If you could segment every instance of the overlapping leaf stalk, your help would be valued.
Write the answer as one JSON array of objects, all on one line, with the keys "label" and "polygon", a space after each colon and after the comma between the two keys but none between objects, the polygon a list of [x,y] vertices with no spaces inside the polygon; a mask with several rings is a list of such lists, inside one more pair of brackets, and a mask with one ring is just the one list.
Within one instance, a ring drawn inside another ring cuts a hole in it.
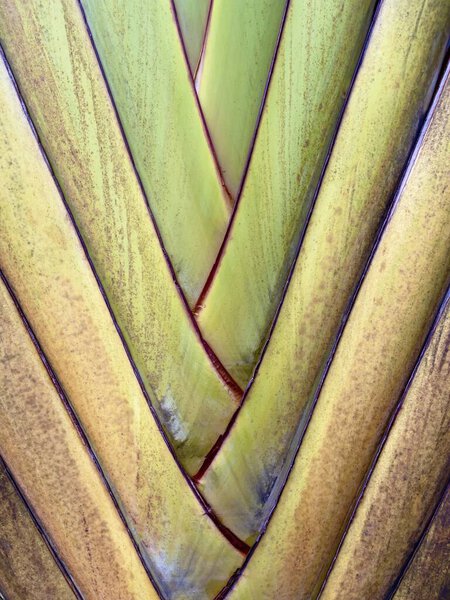
[{"label": "overlapping leaf stalk", "polygon": [[450,30],[450,6],[443,0],[338,1],[282,0],[277,2],[92,0],[0,0],[0,145],[0,269],[0,596],[9,600],[61,598],[140,600],[147,598],[187,599],[412,598],[423,600],[446,589],[448,518],[449,415],[450,149],[450,85],[446,51]]}]

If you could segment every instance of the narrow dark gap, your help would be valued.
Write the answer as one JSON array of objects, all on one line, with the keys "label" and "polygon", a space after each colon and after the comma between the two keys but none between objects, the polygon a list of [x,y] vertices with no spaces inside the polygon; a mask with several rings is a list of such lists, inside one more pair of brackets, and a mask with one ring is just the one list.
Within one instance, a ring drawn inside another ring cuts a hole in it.
[{"label": "narrow dark gap", "polygon": [[198,482],[204,475],[218,453],[229,434],[241,410],[258,374],[269,344],[278,321],[304,240],[309,222],[317,199],[340,127],[355,81],[363,60],[379,10],[383,0],[377,0],[369,27],[343,104],[336,123],[335,130],[331,139],[329,146],[313,196],[309,206],[305,220],[300,232],[299,238],[292,263],[282,291],[281,298],[271,323],[252,375],[245,389],[240,403],[232,417],[226,430],[217,440],[205,458],[204,462],[199,470],[194,476],[194,480]]},{"label": "narrow dark gap", "polygon": [[[162,236],[151,208],[149,200],[144,188],[133,157],[112,92],[89,26],[81,1],[77,0],[78,5],[101,73],[104,81],[105,85],[124,143],[130,162],[143,197],[155,232],[157,236],[159,243],[172,279],[176,289],[182,301],[187,317],[193,328],[198,339],[209,357],[212,364],[219,376],[227,387],[229,386],[232,393],[236,397],[236,390],[240,388],[226,369],[219,359],[206,344],[195,318],[188,303],[183,290],[179,283],[171,261],[164,244]],[[187,62],[187,53],[182,43],[185,60]],[[178,30],[180,37],[182,32]],[[15,81],[16,88],[19,89]]]},{"label": "narrow dark gap", "polygon": [[[398,179],[393,198],[385,213],[368,257],[357,284],[350,298],[344,313],[336,336],[324,365],[310,403],[307,409],[308,413],[305,421],[300,423],[301,430],[299,429],[293,439],[290,451],[287,457],[284,469],[280,475],[274,489],[275,493],[275,498],[259,535],[250,550],[243,564],[232,576],[227,584],[214,600],[223,600],[234,587],[254,554],[269,525],[292,470],[311,419],[326,377],[340,342],[344,329],[356,300],[365,277],[386,228],[396,208],[403,187],[403,183],[414,163],[422,141],[425,135],[443,86],[444,77],[450,66],[445,60],[438,76],[432,99],[429,104],[426,114],[419,123],[417,127],[417,134],[412,142],[410,152],[405,161],[405,165]],[[363,52],[366,48],[377,17],[384,0],[377,0],[377,4],[374,12]],[[243,397],[246,398],[247,390]]]},{"label": "narrow dark gap", "polygon": [[317,600],[319,600],[328,580],[348,532],[353,522],[360,504],[364,496],[365,492],[393,426],[402,407],[426,352],[427,351],[444,312],[450,300],[450,287],[448,287],[443,297],[438,306],[427,334],[408,379],[392,411],[367,471],[365,476],[361,483],[359,490],[345,520],[345,524],[340,535],[340,540],[332,559],[326,572],[325,577],[319,589]]},{"label": "narrow dark gap", "polygon": [[[400,586],[404,577],[405,577],[429,531],[437,515],[445,500],[447,494],[450,488],[450,478],[449,478],[442,492],[439,500],[434,510],[425,524],[422,531],[409,555],[400,570],[394,582],[386,595],[384,600],[392,600]],[[446,600],[443,597],[442,600]]]},{"label": "narrow dark gap", "polygon": [[237,195],[231,213],[229,222],[220,247],[202,290],[193,309],[193,313],[197,318],[202,309],[204,301],[213,282],[227,245],[238,209],[242,195],[252,156],[261,122],[263,112],[268,94],[269,89],[284,29],[290,4],[290,0],[286,0],[284,12],[282,17],[274,51],[260,105],[253,135],[249,147],[246,161]]},{"label": "narrow dark gap", "polygon": [[60,383],[37,338],[15,294],[4,273],[0,269],[0,278],[7,289],[25,328],[32,341],[41,361],[69,416],[73,425],[98,472],[102,481],[105,486],[122,521],[145,570],[153,586],[162,600],[165,600],[145,561],[142,550],[135,539],[133,534],[129,526],[122,507],[113,491],[113,487],[104,471],[76,414],[61,383]]},{"label": "narrow dark gap", "polygon": [[[313,414],[325,380],[342,337],[347,322],[358,295],[363,282],[386,229],[396,209],[403,187],[404,181],[413,166],[422,141],[425,135],[442,88],[442,81],[435,87],[434,96],[428,108],[426,117],[418,128],[418,133],[412,144],[410,153],[405,162],[404,168],[398,179],[396,190],[383,218],[372,247],[371,251],[363,269],[361,275],[345,310],[336,336],[320,375],[315,391],[307,410],[306,421],[301,426],[294,437],[289,454],[286,460],[284,470],[279,477],[274,494],[275,498],[262,530],[250,552],[246,562],[250,559],[252,554],[266,531],[291,472]],[[384,1],[379,0],[380,4]]]},{"label": "narrow dark gap", "polygon": [[246,557],[250,550],[250,546],[245,542],[239,538],[227,527],[220,521],[216,513],[209,507],[209,511],[208,515],[222,534],[230,543],[233,547],[237,550],[245,557]]},{"label": "narrow dark gap", "polygon": [[[184,57],[186,69],[191,85],[192,91],[201,120],[203,128],[214,163],[218,179],[225,194],[229,208],[232,208],[234,201],[233,197],[226,184],[223,178],[221,167],[209,129],[198,95],[195,85],[195,80],[191,71],[186,48],[181,29],[177,11],[174,0],[170,0],[173,15]],[[207,33],[209,26],[209,20],[212,12],[213,0],[211,0],[210,11],[208,14],[208,20],[205,32],[205,38],[204,43],[206,44]]]},{"label": "narrow dark gap", "polygon": [[[47,157],[45,151],[29,113],[11,69],[2,48],[0,43],[0,53],[3,58],[12,82],[16,90],[17,94],[30,127],[36,140],[44,161],[48,168],[66,211],[84,254],[95,279],[100,292],[106,305],[113,323],[142,392],[159,431],[171,455],[187,484],[204,511],[216,526],[220,521],[216,515],[213,517],[214,512],[199,492],[177,457],[155,410],[153,404],[145,387],[143,380],[132,357],[128,346],[116,319],[102,284],[97,274],[83,239],[80,233],[72,213]],[[228,541],[233,545],[233,535]],[[227,530],[223,525],[222,534]],[[11,288],[8,284],[7,286],[11,294]],[[4,277],[0,270],[0,276]],[[242,541],[239,547],[241,548],[243,543]]]},{"label": "narrow dark gap", "polygon": [[[75,596],[79,600],[85,600],[68,568],[61,557],[55,544],[49,536],[35,512],[31,504],[27,499],[16,481],[11,470],[8,466],[2,455],[0,453],[0,465],[4,470],[8,478],[20,499],[28,512],[33,523],[55,562]],[[0,591],[0,599],[7,600],[5,594]]]},{"label": "narrow dark gap", "polygon": [[224,383],[227,385],[234,397],[237,402],[240,403],[242,399],[244,392],[237,382],[233,378],[225,368],[220,360],[206,341],[202,338],[205,350],[209,357],[216,370],[219,374]]},{"label": "narrow dark gap", "polygon": [[201,63],[205,53],[211,18],[213,8],[214,0],[209,0],[209,6],[208,13],[202,40],[201,48],[196,67],[192,75],[195,87],[198,71]]}]

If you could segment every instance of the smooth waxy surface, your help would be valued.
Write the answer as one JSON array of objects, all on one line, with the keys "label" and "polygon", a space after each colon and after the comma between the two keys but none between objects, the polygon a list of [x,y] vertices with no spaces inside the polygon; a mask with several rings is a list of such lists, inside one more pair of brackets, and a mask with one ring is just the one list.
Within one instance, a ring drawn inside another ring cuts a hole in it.
[{"label": "smooth waxy surface", "polygon": [[223,177],[233,197],[237,195],[255,127],[277,40],[287,0],[214,0],[213,4],[204,54],[196,79],[196,86],[199,98],[217,155]]},{"label": "smooth waxy surface", "polygon": [[191,72],[195,73],[200,59],[211,0],[174,0],[174,2],[183,40],[187,55]]},{"label": "smooth waxy surface", "polygon": [[448,476],[448,458],[450,454],[450,301],[447,305],[405,396],[402,400],[401,407],[368,483],[321,596],[321,600],[344,598],[351,600],[366,598],[382,600],[386,597],[403,565],[411,554],[428,518],[435,508],[444,490]]},{"label": "smooth waxy surface", "polygon": [[9,600],[47,600],[52,597],[61,600],[75,600],[76,597],[50,552],[33,521],[22,499],[7,474],[3,463],[0,459],[0,589]]},{"label": "smooth waxy surface", "polygon": [[227,244],[208,293],[202,301],[198,320],[205,337],[228,370],[243,387],[247,383],[277,306],[295,253],[295,249],[323,164],[370,21],[373,3],[369,0],[343,2],[336,0],[323,4],[308,0],[291,0],[289,7],[278,53],[248,173]]},{"label": "smooth waxy surface", "polygon": [[0,451],[72,576],[83,597],[94,600],[113,598],[124,600],[159,599],[134,548],[130,537],[94,464],[44,366],[2,281],[0,287],[0,372],[2,395],[0,406],[1,429],[0,434]]},{"label": "smooth waxy surface", "polygon": [[440,505],[432,520],[431,525],[406,571],[396,592],[393,596],[394,600],[429,600],[433,598],[444,600],[448,597],[450,586],[450,487],[448,487]]},{"label": "smooth waxy surface", "polygon": [[72,404],[112,485],[132,530],[136,535],[149,568],[168,598],[179,598],[180,590],[189,589],[195,597],[206,598],[214,595],[242,560],[241,555],[224,539],[190,489],[168,449],[147,404],[73,226],[27,121],[4,64],[0,71],[0,96],[3,104],[0,119],[0,175],[2,182],[0,193],[0,267],[10,282],[44,350]]},{"label": "smooth waxy surface", "polygon": [[230,203],[224,191],[205,133],[196,102],[191,79],[182,53],[180,40],[170,2],[150,2],[144,0],[81,0],[118,109],[133,156],[162,236],[163,241],[180,283],[190,303],[194,303],[205,281],[222,239],[229,217]]},{"label": "smooth waxy surface", "polygon": [[[196,471],[203,457],[223,430],[235,408],[235,400],[228,388],[219,377],[200,341],[168,269],[144,199],[134,174],[77,2],[66,0],[58,4],[33,0],[25,3],[5,0],[0,2],[0,31],[5,50],[53,169],[82,235],[120,327],[156,410],[182,463],[191,473]],[[29,175],[29,186],[33,189],[34,182]]]},{"label": "smooth waxy surface", "polygon": [[285,487],[266,531],[247,564],[244,577],[240,578],[229,597],[235,599],[286,597],[300,600],[308,598],[318,590],[338,544],[348,514],[389,418],[412,368],[429,327],[430,319],[450,277],[450,193],[448,163],[450,148],[450,86],[448,82],[440,96],[422,143],[411,163],[399,196],[341,338]]},{"label": "smooth waxy surface", "polygon": [[418,128],[420,119],[429,104],[431,90],[440,67],[450,25],[450,5],[442,2],[387,1],[381,10],[353,88],[295,268],[280,312],[263,360],[237,419],[217,456],[201,482],[202,491],[230,528],[244,538],[255,535],[267,513],[264,504],[279,473],[300,419],[304,421],[315,384],[338,331],[345,310],[371,249],[380,220],[390,201]]}]

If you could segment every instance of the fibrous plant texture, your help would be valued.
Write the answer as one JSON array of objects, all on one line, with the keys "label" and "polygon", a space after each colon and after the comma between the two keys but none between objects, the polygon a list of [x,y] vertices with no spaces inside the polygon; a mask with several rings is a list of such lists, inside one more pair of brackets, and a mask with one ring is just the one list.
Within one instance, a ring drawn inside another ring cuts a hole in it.
[{"label": "fibrous plant texture", "polygon": [[449,60],[450,4],[445,0],[0,0],[0,596],[1,600],[444,600],[450,598],[450,68]]}]

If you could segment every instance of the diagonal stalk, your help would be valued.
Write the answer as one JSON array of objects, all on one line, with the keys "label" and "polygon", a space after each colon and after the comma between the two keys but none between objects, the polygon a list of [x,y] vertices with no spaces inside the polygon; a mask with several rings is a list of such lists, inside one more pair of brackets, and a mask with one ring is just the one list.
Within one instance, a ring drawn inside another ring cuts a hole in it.
[{"label": "diagonal stalk", "polygon": [[[185,571],[186,582],[194,577],[191,571],[202,564],[202,572],[191,582],[200,598],[210,570],[223,577],[241,561],[242,547],[238,553],[218,529],[211,510],[203,502],[174,459],[156,420],[141,378],[130,355],[120,327],[114,319],[76,227],[64,205],[61,192],[51,174],[17,97],[5,94],[12,82],[5,78],[4,110],[0,124],[3,128],[9,123],[10,127],[3,137],[7,152],[3,153],[4,194],[0,198],[2,205],[2,264],[52,365],[60,379],[126,511],[146,550],[149,567],[160,577],[170,577],[163,583],[169,589],[178,583],[171,580],[173,573]],[[209,556],[203,556],[205,550],[188,540],[203,536]],[[7,144],[14,144],[17,134],[22,141],[18,158]],[[187,547],[193,546],[187,557],[179,543],[180,526]],[[161,512],[172,514],[169,519],[157,519]],[[34,247],[31,260],[25,247],[30,244]],[[31,195],[25,196],[23,187],[15,188],[19,180]],[[28,173],[33,173],[33,183],[26,184]],[[153,492],[153,485],[161,491],[157,496]],[[52,243],[56,236],[63,244]],[[175,491],[185,489],[180,498]],[[28,170],[21,163],[33,164]],[[15,136],[11,130],[13,121]]]},{"label": "diagonal stalk", "polygon": [[199,98],[219,160],[223,176],[234,199],[238,195],[240,183],[257,121],[275,52],[286,7],[286,0],[248,0],[243,3],[238,0],[215,0],[208,31],[205,52],[196,81],[196,87]]},{"label": "diagonal stalk", "polygon": [[[262,116],[238,208],[209,290],[202,298],[198,319],[201,331],[227,369],[242,387],[248,383],[277,307],[314,194],[349,86],[370,24],[374,2],[345,4],[344,11],[338,2],[322,7],[308,0],[293,0],[289,4]],[[289,84],[291,93],[286,97],[285,90]],[[309,27],[317,20],[316,29]],[[333,52],[328,52],[332,43]]]},{"label": "diagonal stalk", "polygon": [[[427,123],[422,145],[418,147],[387,221],[385,232],[366,276],[322,387],[315,397],[317,401],[306,431],[303,423],[286,466],[286,485],[270,515],[267,528],[249,554],[244,578],[236,579],[230,598],[240,598],[263,589],[270,593],[273,589],[302,598],[312,594],[320,570],[327,564],[330,553],[358,489],[385,423],[412,368],[428,327],[429,320],[448,285],[448,194],[442,196],[439,175],[443,173],[448,149],[448,107],[450,88],[444,80]],[[291,567],[288,574],[280,566],[288,560]],[[302,538],[302,553],[298,552],[298,540]],[[404,243],[395,244],[396,233]],[[430,201],[437,210],[430,214]],[[389,306],[389,312],[383,312],[383,306]],[[402,277],[394,277],[400,269]],[[274,543],[279,552],[274,554]]]},{"label": "diagonal stalk", "polygon": [[[1,408],[4,427],[0,438],[2,456],[33,508],[54,544],[54,548],[81,591],[82,597],[93,598],[96,590],[100,594],[129,594],[129,598],[138,598],[140,593],[148,594],[148,598],[156,598],[157,594],[118,505],[115,504],[103,474],[66,401],[23,316],[14,297],[10,295],[4,276],[0,281],[0,300],[2,308],[1,330],[2,376],[3,391]],[[90,519],[90,525],[85,524],[87,515]]]},{"label": "diagonal stalk", "polygon": [[263,361],[274,331],[277,325],[279,317],[295,268],[314,206],[322,184],[327,166],[329,161],[350,96],[352,90],[370,40],[372,30],[378,14],[381,3],[380,0],[375,8],[369,28],[350,84],[347,93],[346,98],[341,110],[333,137],[328,150],[310,207],[309,207],[306,219],[300,235],[292,265],[288,273],[287,279],[282,291],[281,298],[255,366],[254,371],[245,389],[240,402],[229,423],[226,430],[218,439],[206,456],[204,461],[198,472],[194,476],[194,480],[199,481],[206,473],[213,461],[215,457],[219,452],[233,427],[258,375],[260,367]]},{"label": "diagonal stalk", "polygon": [[[144,0],[132,0],[124,4],[118,0],[80,0],[84,11],[122,121],[128,141],[162,235],[165,245],[185,294],[191,304],[199,293],[221,241],[228,221],[230,208],[208,140],[179,33],[172,2],[149,3]],[[121,52],[115,52],[114,47],[121,47]]]},{"label": "diagonal stalk", "polygon": [[[179,283],[171,261],[164,244],[162,236],[149,202],[147,194],[145,190],[126,136],[120,116],[97,49],[82,5],[81,0],[77,0],[89,38],[99,66],[108,94],[122,137],[131,164],[137,181],[146,204],[149,215],[161,249],[172,278],[176,290],[180,296],[184,306],[186,315],[189,319],[197,335],[219,376],[222,380],[230,389],[237,399],[241,399],[243,392],[228,372],[213,351],[208,345],[202,336],[196,320],[193,315],[183,289]],[[209,135],[205,121],[199,104],[199,109],[204,123],[205,133],[210,141]],[[211,151],[215,153],[211,142]],[[176,15],[175,6],[173,9]]]},{"label": "diagonal stalk", "polygon": [[[344,320],[370,253],[374,238],[392,197],[420,123],[423,112],[427,109],[445,44],[445,18],[437,12],[431,23],[429,11],[422,20],[418,35],[410,41],[409,31],[415,27],[417,12],[404,5],[397,7],[398,19],[392,19],[392,5],[389,1],[382,13],[354,87],[290,282],[285,298],[263,358],[239,414],[215,459],[199,483],[203,492],[228,525],[244,538],[258,532],[273,485],[276,481],[299,420],[304,420],[323,365]],[[399,32],[405,41],[380,70],[378,54],[389,54],[387,47]],[[409,56],[413,65],[403,77],[404,57]],[[356,169],[355,165],[370,164],[370,171]],[[403,78],[401,88],[393,85],[399,75]],[[381,105],[383,117],[378,119]]]},{"label": "diagonal stalk", "polygon": [[[449,556],[448,541],[449,537],[448,524],[448,515],[450,507],[450,480],[449,480],[439,502],[424,529],[413,550],[403,566],[386,600],[404,600],[412,598],[419,600],[419,596],[415,592],[421,593],[423,598],[430,598],[432,593],[440,594],[445,593],[445,587],[448,583],[448,560]],[[423,566],[423,561],[431,565],[431,573],[426,571],[422,574],[419,566]],[[409,586],[415,583],[419,590],[414,590],[412,596]],[[444,542],[439,544],[440,536]],[[421,560],[422,564],[418,565]]]},{"label": "diagonal stalk", "polygon": [[[394,409],[346,521],[340,540],[320,588],[318,598],[327,598],[338,590],[347,597],[363,596],[369,587],[386,591],[389,576],[394,566],[408,550],[406,542],[421,523],[417,515],[426,516],[430,506],[438,502],[445,487],[442,477],[447,471],[445,436],[439,434],[439,422],[445,414],[446,346],[450,338],[450,289],[447,289],[410,376]],[[362,561],[356,555],[368,557],[374,551],[367,547],[364,541],[368,536],[363,534],[370,528],[373,532],[371,536],[371,547],[378,550],[379,562],[383,567],[379,579],[375,578],[380,569],[373,568],[359,589],[354,577]],[[415,495],[416,505],[414,517],[406,518],[401,506],[407,506],[406,497]],[[424,491],[419,484],[423,464],[427,464],[427,487]],[[393,526],[394,520],[397,524],[396,535],[387,540],[389,523]],[[378,520],[373,509],[376,504],[387,509]],[[423,423],[422,436],[414,435],[414,424]],[[391,549],[381,561],[387,543]],[[428,398],[428,407],[425,414],[421,410]],[[353,551],[354,560],[349,564],[348,555]],[[341,581],[344,569],[346,573],[345,582]],[[406,458],[402,461],[397,458],[402,455]],[[394,507],[389,503],[395,497]],[[378,484],[383,481],[383,490]]]},{"label": "diagonal stalk", "polygon": [[[0,456],[0,478],[4,480],[9,489],[5,490],[7,494],[13,496],[13,500],[8,499],[1,503],[2,519],[8,519],[6,511],[9,506],[14,517],[14,523],[15,537],[14,541],[9,540],[3,529],[5,522],[1,522],[0,527],[2,531],[2,541],[4,545],[10,544],[14,549],[14,545],[21,542],[21,526],[24,527],[23,521],[28,518],[36,538],[23,540],[28,546],[27,550],[35,552],[31,561],[36,559],[41,570],[31,578],[30,587],[34,586],[37,578],[46,577],[45,586],[52,585],[50,589],[55,593],[59,593],[61,598],[66,598],[65,589],[53,588],[54,578],[54,573],[50,572],[42,553],[48,553],[53,566],[70,592],[70,596],[82,600],[83,598],[64,562],[58,554],[57,549],[40,522],[32,507],[25,497],[1,455]],[[12,558],[13,565],[11,570],[16,583],[20,586],[24,584],[21,578],[21,574],[18,575],[14,568],[14,558]],[[11,568],[11,557],[8,552],[9,563],[6,568]],[[0,592],[0,598],[6,598],[5,592]],[[29,571],[23,576],[30,579]],[[5,586],[5,582],[0,582],[1,587]],[[6,583],[5,590],[9,585]]]},{"label": "diagonal stalk", "polygon": [[250,143],[244,168],[240,184],[225,233],[224,237],[218,251],[207,278],[193,309],[194,316],[198,317],[203,307],[204,301],[214,280],[224,253],[227,246],[239,205],[248,171],[255,145],[259,128],[271,81],[277,57],[289,7],[291,0],[286,0],[284,12],[282,17],[275,47],[260,105],[256,121],[254,132]]},{"label": "diagonal stalk", "polygon": [[[222,175],[222,172],[216,149],[212,140],[208,124],[206,120],[202,106],[200,102],[195,84],[195,80],[193,75],[189,68],[188,56],[184,40],[181,32],[181,28],[177,10],[175,0],[170,0],[173,16],[178,33],[190,81],[193,95],[194,96],[198,112],[201,120],[204,133],[212,156],[215,164],[217,175],[231,209],[233,205],[232,196]],[[207,27],[208,27],[210,13],[209,11]],[[205,31],[205,36],[206,34],[207,28]]]},{"label": "diagonal stalk", "polygon": [[[86,29],[77,3],[66,1],[62,5],[67,11],[64,15],[59,8],[50,21],[52,29],[40,27],[46,18],[45,7],[32,3],[20,6],[16,16],[2,7],[2,22],[9,25],[2,33],[7,51],[38,132],[86,245],[148,392],[172,442],[179,450],[179,457],[189,472],[195,472],[209,448],[226,425],[240,395],[240,391],[203,342],[173,281],[151,220],[147,202],[136,177],[91,45],[87,41]],[[57,28],[64,26],[64,18],[70,23],[60,51],[78,59],[75,72],[68,64],[55,62],[54,43],[61,44]],[[48,61],[38,59],[29,38],[47,49]],[[176,440],[180,419],[189,439]],[[212,414],[206,426],[199,422],[198,416],[203,411]],[[39,74],[42,87],[32,85],[31,71]],[[91,121],[86,118],[86,98],[92,100]],[[72,48],[81,49],[82,55],[72,54]],[[59,78],[49,75],[59,68]],[[193,371],[187,355],[197,367]],[[86,85],[91,86],[88,93],[82,89]]]},{"label": "diagonal stalk", "polygon": [[208,12],[206,25],[204,30],[201,48],[198,60],[194,70],[192,71],[192,75],[194,82],[195,87],[197,87],[196,83],[197,81],[197,77],[202,60],[205,52],[207,40],[208,32],[210,24],[211,17],[214,5],[214,0],[209,0],[209,8]]}]

